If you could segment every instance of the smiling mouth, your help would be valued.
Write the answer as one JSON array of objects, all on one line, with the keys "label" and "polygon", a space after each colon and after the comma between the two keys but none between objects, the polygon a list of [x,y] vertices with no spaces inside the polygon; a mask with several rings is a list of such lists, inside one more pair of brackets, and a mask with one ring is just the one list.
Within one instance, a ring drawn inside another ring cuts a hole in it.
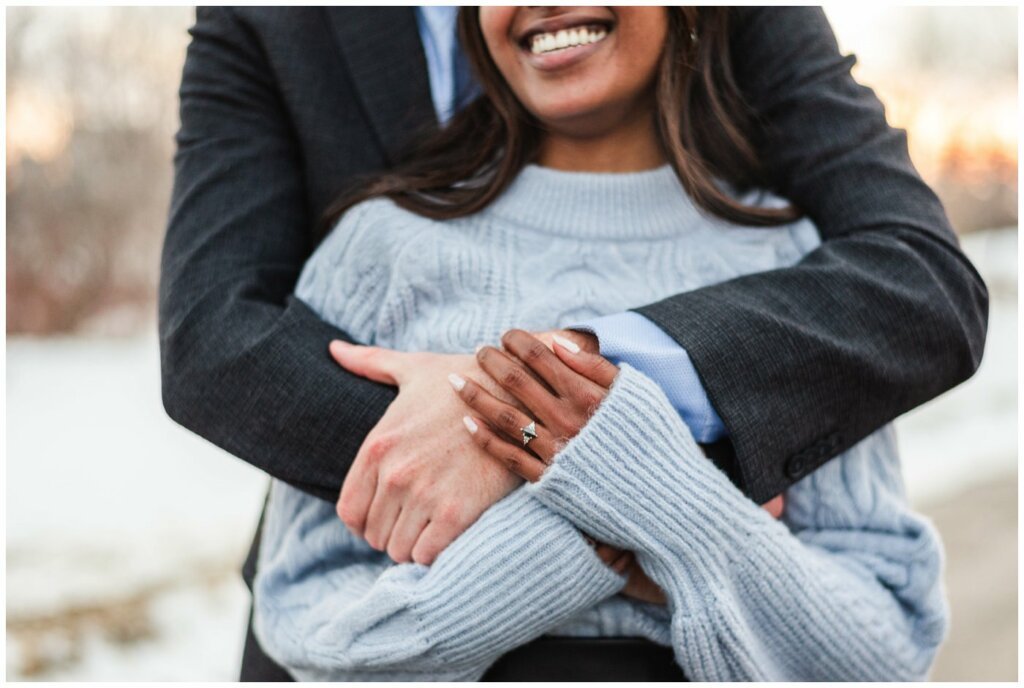
[{"label": "smiling mouth", "polygon": [[525,36],[522,42],[522,47],[535,55],[545,54],[565,51],[603,41],[608,36],[611,27],[600,23],[594,23],[548,32],[537,32]]}]

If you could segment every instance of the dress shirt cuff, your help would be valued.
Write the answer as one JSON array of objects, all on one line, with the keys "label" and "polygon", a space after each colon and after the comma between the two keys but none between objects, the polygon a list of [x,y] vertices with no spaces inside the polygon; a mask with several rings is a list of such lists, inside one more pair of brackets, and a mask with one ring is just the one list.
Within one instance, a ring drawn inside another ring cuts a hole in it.
[{"label": "dress shirt cuff", "polygon": [[601,354],[617,365],[626,362],[658,383],[697,441],[709,444],[727,436],[726,428],[711,403],[686,350],[650,320],[632,310],[588,320],[568,328],[588,332],[598,337]]}]

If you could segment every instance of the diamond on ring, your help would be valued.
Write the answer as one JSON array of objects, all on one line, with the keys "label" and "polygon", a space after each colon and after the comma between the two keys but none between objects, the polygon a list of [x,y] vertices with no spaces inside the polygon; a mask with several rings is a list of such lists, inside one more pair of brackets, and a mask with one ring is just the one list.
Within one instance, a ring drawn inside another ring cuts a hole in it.
[{"label": "diamond on ring", "polygon": [[527,446],[529,442],[537,437],[535,422],[531,421],[530,424],[520,429],[522,433],[523,439],[523,445]]}]

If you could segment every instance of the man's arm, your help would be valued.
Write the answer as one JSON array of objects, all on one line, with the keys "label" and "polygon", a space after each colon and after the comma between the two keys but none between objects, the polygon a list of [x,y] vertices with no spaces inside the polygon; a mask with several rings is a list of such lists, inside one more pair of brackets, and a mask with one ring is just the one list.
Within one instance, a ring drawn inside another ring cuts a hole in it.
[{"label": "man's arm", "polygon": [[854,59],[841,56],[823,11],[816,8],[735,8],[731,52],[738,85],[764,127],[756,146],[771,181],[816,223],[825,243],[795,266],[739,278],[666,299],[636,310],[672,336],[688,353],[735,447],[739,486],[756,501],[767,500],[887,422],[969,378],[980,362],[987,326],[987,289],[961,251],[939,200],[918,175],[909,158],[905,132],[888,127],[882,106],[871,90],[856,83],[849,73]]},{"label": "man's arm", "polygon": [[159,322],[164,406],[173,419],[221,447],[273,475],[319,497],[334,500],[365,435],[373,428],[396,393],[392,388],[355,376],[338,367],[327,354],[330,339],[347,337],[289,296],[309,251],[308,216],[300,154],[264,54],[253,37],[225,10],[199,7],[181,85],[181,127],[178,134],[174,189],[161,269]]}]

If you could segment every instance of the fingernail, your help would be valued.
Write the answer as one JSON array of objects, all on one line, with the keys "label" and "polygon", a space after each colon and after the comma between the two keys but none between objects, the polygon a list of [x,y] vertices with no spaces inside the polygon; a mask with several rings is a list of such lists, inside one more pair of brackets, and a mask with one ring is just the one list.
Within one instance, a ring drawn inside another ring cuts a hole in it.
[{"label": "fingernail", "polygon": [[474,434],[478,431],[478,427],[472,418],[468,416],[463,416],[463,422],[469,432]]},{"label": "fingernail", "polygon": [[461,391],[464,387],[466,383],[464,379],[454,373],[450,373],[448,376],[448,379],[453,388],[457,391]]},{"label": "fingernail", "polygon": [[580,347],[575,343],[568,339],[556,334],[553,337],[554,341],[571,353],[576,354],[580,352]]},{"label": "fingernail", "polygon": [[482,349],[487,345],[485,344],[478,344],[475,349],[475,353],[479,353],[481,349]]}]

